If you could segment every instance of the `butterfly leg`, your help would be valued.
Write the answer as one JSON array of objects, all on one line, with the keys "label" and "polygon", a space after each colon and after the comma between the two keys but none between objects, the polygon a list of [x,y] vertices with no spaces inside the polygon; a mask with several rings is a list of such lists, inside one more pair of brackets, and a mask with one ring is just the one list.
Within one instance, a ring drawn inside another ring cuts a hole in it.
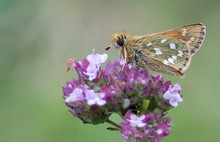
[{"label": "butterfly leg", "polygon": [[125,47],[123,47],[124,55],[123,54],[125,62],[123,66],[122,65],[122,70],[123,70],[127,62],[127,51]]}]

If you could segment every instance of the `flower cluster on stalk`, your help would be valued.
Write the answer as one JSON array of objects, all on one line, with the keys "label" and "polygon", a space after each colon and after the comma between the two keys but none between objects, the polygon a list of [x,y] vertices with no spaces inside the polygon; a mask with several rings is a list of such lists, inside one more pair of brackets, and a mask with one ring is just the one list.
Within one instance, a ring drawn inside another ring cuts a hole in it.
[{"label": "flower cluster on stalk", "polygon": [[[67,82],[63,89],[65,103],[69,107],[69,111],[76,117],[82,120],[82,122],[97,125],[106,122],[112,124],[115,128],[114,129],[119,131],[127,142],[129,142],[133,139],[137,142],[159,142],[163,137],[168,135],[171,128],[171,119],[165,115],[172,107],[177,107],[179,103],[183,101],[179,93],[181,89],[179,83],[172,86],[170,81],[164,81],[161,75],[150,75],[146,69],[138,69],[126,63],[122,59],[117,59],[113,62],[108,62],[104,68],[101,68],[101,64],[107,60],[107,54],[99,54],[94,52],[81,61],[77,61],[69,60],[68,69],[75,69],[79,78],[75,78]],[[108,118],[114,113],[120,115],[123,120],[120,124],[116,124]]]}]

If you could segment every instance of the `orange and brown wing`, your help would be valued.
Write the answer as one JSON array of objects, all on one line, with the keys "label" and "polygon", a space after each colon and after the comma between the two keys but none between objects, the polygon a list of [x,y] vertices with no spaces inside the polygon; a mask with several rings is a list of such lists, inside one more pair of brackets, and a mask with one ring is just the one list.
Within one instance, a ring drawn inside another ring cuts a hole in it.
[{"label": "orange and brown wing", "polygon": [[[151,34],[139,38],[140,42],[140,47],[142,54],[146,55],[146,59],[143,59],[148,64],[149,68],[152,68],[157,71],[172,74],[173,70],[174,71],[184,74],[184,73],[187,69],[189,67],[192,56],[197,52],[199,48],[200,48],[205,36],[205,26],[202,24],[191,24],[193,25],[189,25],[159,33]],[[156,70],[155,68],[156,65]]]}]

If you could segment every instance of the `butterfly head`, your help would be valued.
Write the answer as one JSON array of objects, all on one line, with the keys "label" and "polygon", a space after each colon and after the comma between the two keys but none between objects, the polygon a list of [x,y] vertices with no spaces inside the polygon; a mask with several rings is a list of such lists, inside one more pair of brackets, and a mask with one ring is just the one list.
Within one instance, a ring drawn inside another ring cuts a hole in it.
[{"label": "butterfly head", "polygon": [[127,35],[125,31],[121,31],[121,32],[114,33],[112,36],[112,45],[106,47],[106,50],[108,50],[112,47],[116,47],[114,48],[118,49],[122,47],[126,44],[126,41]]}]

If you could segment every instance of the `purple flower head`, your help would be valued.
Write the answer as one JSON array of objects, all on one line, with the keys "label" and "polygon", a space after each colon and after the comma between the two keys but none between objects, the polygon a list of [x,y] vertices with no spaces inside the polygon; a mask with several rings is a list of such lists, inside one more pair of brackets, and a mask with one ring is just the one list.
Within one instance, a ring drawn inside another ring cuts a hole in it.
[{"label": "purple flower head", "polygon": [[[130,139],[134,139],[137,141],[142,141],[159,142],[164,136],[168,135],[171,127],[170,122],[170,118],[162,116],[162,115],[153,114],[153,113],[145,115],[143,113],[141,116],[137,116],[137,115],[131,113],[131,111],[128,111],[124,117],[124,122],[123,122],[120,124],[121,128],[120,132],[126,141],[129,142],[132,140]],[[148,121],[145,123],[143,122],[145,118]]]},{"label": "purple flower head", "polygon": [[[131,111],[129,111],[125,114],[124,118],[124,122],[120,123],[121,128],[120,132],[124,138],[127,142],[131,142],[131,139],[134,138],[137,140],[141,139],[143,137],[143,133],[137,129],[140,128],[136,126],[138,126],[138,124],[136,120],[138,119],[138,115],[137,117],[136,115],[131,113]],[[139,123],[142,128],[144,126],[147,125],[141,122],[143,118],[141,118],[139,122],[141,123]]]},{"label": "purple flower head", "polygon": [[174,88],[171,88],[165,92],[164,96],[163,97],[167,100],[169,100],[170,105],[174,106],[172,107],[177,107],[179,103],[183,101],[183,100],[179,93],[181,89],[181,86],[178,84],[176,84],[172,87]]},{"label": "purple flower head", "polygon": [[[126,141],[129,142],[133,139],[137,141],[160,142],[163,137],[169,134],[171,127],[171,122],[170,118],[165,116],[170,109],[177,106],[181,102],[183,101],[179,93],[181,89],[180,85],[176,84],[171,88],[171,81],[164,81],[164,78],[160,75],[150,75],[146,69],[139,69],[125,62],[125,60],[117,59],[113,62],[108,62],[103,70],[100,65],[105,62],[108,56],[105,54],[98,54],[93,50],[93,54],[88,55],[86,59],[80,61],[68,60],[67,70],[75,69],[79,77],[69,81],[67,83],[63,88],[64,100],[70,111],[74,116],[79,118],[82,122],[96,125],[106,122],[111,124],[118,129]],[[123,120],[121,124],[112,123],[109,119],[112,114],[118,114]]]}]

